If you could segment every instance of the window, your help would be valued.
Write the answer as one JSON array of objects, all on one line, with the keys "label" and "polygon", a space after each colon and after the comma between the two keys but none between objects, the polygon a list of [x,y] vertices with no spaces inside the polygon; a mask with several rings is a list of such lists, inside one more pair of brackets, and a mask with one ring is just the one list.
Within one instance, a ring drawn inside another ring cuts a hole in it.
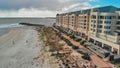
[{"label": "window", "polygon": [[116,19],[116,16],[111,17],[114,19]]},{"label": "window", "polygon": [[117,30],[120,30],[120,27],[118,25]]},{"label": "window", "polygon": [[101,20],[99,20],[98,23],[101,24],[104,22]]},{"label": "window", "polygon": [[96,23],[96,20],[94,20],[94,23]]},{"label": "window", "polygon": [[118,19],[120,19],[120,16],[118,16]]},{"label": "window", "polygon": [[92,27],[95,28],[97,26],[95,25]]},{"label": "window", "polygon": [[112,19],[111,16],[105,16],[105,19]]},{"label": "window", "polygon": [[119,22],[118,20],[116,24],[120,24],[120,20]]},{"label": "window", "polygon": [[108,32],[104,31],[105,34]]},{"label": "window", "polygon": [[74,21],[74,19],[71,20]]},{"label": "window", "polygon": [[94,15],[91,16],[93,17],[91,18],[96,19],[96,16]]},{"label": "window", "polygon": [[95,29],[92,31],[95,32]]},{"label": "window", "polygon": [[111,24],[111,21],[105,21],[105,24]]},{"label": "window", "polygon": [[110,31],[104,31],[105,34],[110,34]]},{"label": "window", "polygon": [[93,20],[90,21],[93,22]]},{"label": "window", "polygon": [[110,29],[112,27],[108,26],[104,26],[105,29]]},{"label": "window", "polygon": [[98,25],[98,28],[102,28],[102,25]]},{"label": "window", "polygon": [[99,19],[104,19],[104,16],[99,16]]},{"label": "window", "polygon": [[101,30],[96,31],[99,33],[100,33],[103,31]]}]

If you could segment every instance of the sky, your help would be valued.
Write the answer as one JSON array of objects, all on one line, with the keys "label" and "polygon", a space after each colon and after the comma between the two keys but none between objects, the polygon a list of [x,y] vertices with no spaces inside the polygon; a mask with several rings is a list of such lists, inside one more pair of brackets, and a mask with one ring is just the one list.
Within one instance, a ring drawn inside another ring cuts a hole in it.
[{"label": "sky", "polygon": [[105,6],[111,5],[116,7],[120,8],[120,0],[0,0],[0,17],[55,17],[57,13],[63,13],[67,12],[76,11],[78,10],[91,8]]}]

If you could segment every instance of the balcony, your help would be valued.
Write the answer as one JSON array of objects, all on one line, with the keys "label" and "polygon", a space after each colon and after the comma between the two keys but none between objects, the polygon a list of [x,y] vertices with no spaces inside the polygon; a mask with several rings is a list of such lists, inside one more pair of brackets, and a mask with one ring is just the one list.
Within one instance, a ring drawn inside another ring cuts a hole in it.
[{"label": "balcony", "polygon": [[120,21],[117,21],[116,26],[120,26]]}]

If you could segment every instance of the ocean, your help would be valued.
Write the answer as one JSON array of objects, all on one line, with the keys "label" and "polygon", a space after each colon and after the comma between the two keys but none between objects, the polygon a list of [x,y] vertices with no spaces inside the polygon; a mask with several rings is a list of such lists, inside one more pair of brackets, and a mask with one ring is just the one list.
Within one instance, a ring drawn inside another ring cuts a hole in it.
[{"label": "ocean", "polygon": [[[44,65],[40,60],[41,64],[38,62],[36,61],[39,61],[33,58],[39,57],[42,53],[43,52],[40,52],[44,45],[43,41],[40,39],[39,38],[38,32],[30,27],[26,27],[26,25],[24,28],[24,25],[19,25],[19,23],[24,22],[28,23],[41,24],[48,26],[52,26],[53,23],[55,23],[55,19],[50,19],[34,18],[0,18],[0,68],[41,68],[42,63],[43,65],[42,68],[47,68],[47,67],[49,64],[49,62],[45,61],[46,62],[48,63],[45,63]],[[48,60],[46,57],[45,60],[47,59]]]},{"label": "ocean", "polygon": [[49,26],[51,26],[54,22],[55,24],[55,19],[41,18],[0,18],[0,26],[3,27],[9,25],[14,26],[14,25],[22,22],[29,23],[42,24]]},{"label": "ocean", "polygon": [[25,23],[29,23],[42,24],[48,26],[52,26],[53,23],[55,23],[55,19],[45,18],[0,18],[0,36],[6,33],[11,29],[9,28],[18,27],[23,26],[18,24],[20,23],[23,22]]}]

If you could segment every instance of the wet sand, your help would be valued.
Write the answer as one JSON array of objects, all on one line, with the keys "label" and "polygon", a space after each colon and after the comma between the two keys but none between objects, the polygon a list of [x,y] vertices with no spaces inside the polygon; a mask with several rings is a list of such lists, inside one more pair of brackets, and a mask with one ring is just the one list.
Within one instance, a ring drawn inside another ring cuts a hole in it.
[{"label": "wet sand", "polygon": [[39,41],[38,43],[38,41],[39,37],[38,39],[38,34],[36,30],[34,30],[30,27],[20,27],[18,28],[14,28],[8,32],[8,33],[1,36],[0,37],[0,68],[42,68],[40,63],[35,62],[33,59],[39,55],[40,55],[40,49],[43,44],[43,43]]}]

